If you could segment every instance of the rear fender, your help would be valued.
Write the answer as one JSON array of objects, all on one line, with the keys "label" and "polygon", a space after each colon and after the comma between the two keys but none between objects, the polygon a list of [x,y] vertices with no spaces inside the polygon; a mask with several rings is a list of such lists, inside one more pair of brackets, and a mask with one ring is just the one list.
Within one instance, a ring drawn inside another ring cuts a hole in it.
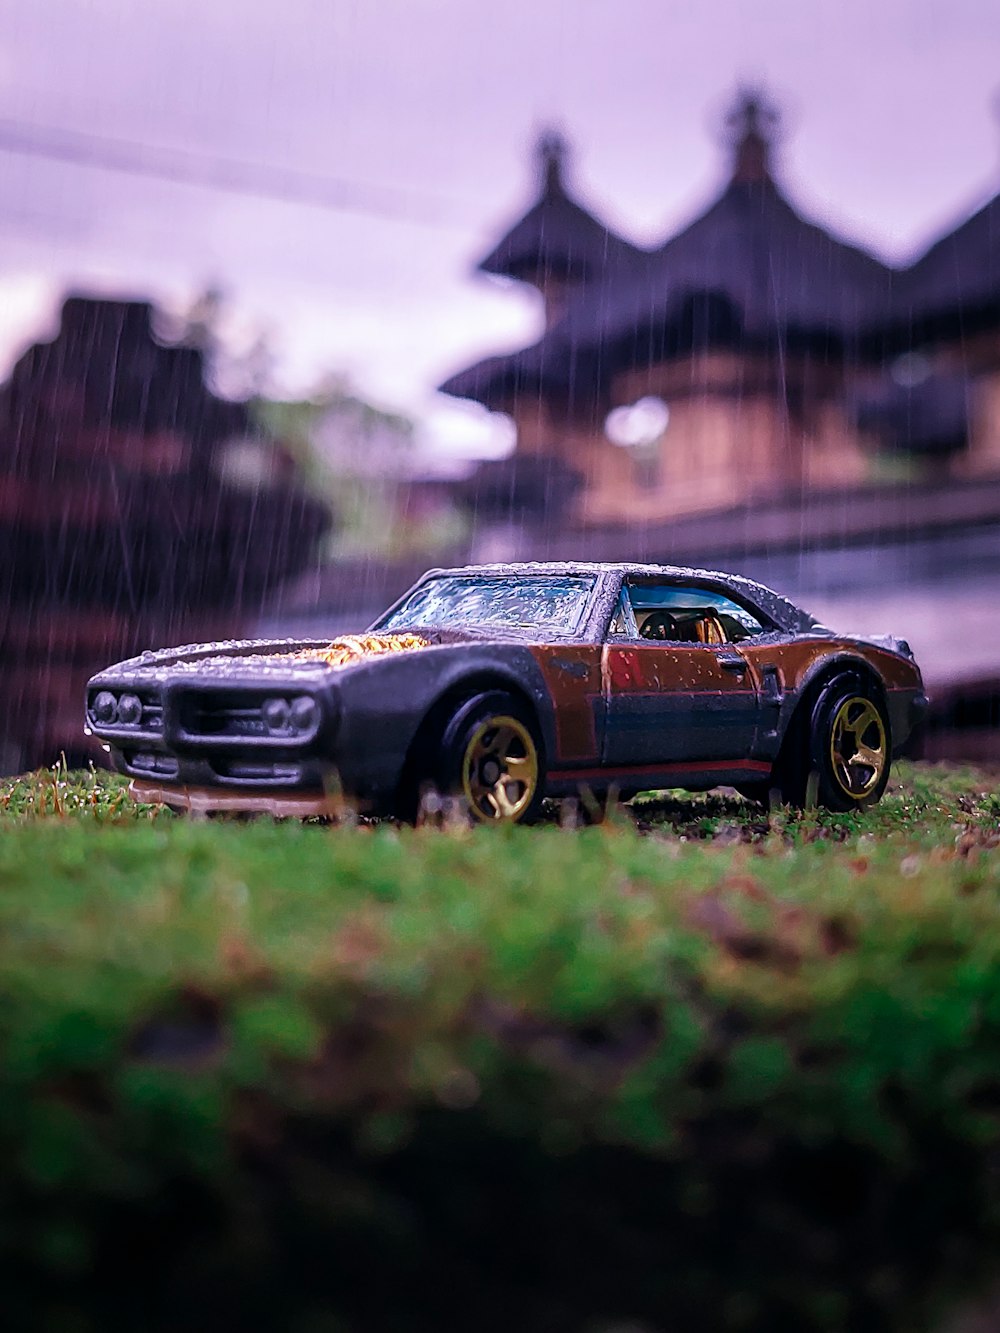
[{"label": "rear fender", "polygon": [[884,706],[886,702],[885,686],[876,668],[857,654],[844,651],[820,658],[809,666],[792,688],[788,689],[779,719],[779,737],[778,754],[782,754],[791,735],[809,723],[815,701],[825,684],[837,675],[851,673],[861,676],[877,691]]}]

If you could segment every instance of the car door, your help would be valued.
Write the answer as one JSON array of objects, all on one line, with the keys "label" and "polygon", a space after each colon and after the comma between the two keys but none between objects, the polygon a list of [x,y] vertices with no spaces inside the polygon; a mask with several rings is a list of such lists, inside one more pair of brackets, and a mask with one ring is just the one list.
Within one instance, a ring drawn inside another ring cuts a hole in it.
[{"label": "car door", "polygon": [[793,643],[789,633],[773,632],[747,640],[739,645],[740,652],[747,662],[759,699],[758,726],[755,747],[759,756],[774,759],[778,753],[780,738],[779,727],[783,705],[790,690],[794,690],[800,676],[817,655],[816,644],[804,644],[801,639]]},{"label": "car door", "polygon": [[[704,764],[708,768],[749,758],[753,748],[758,716],[758,694],[746,659],[722,629],[714,642],[695,638],[690,631],[699,604],[707,610],[727,600],[696,586],[646,580],[628,586],[623,592],[623,606],[611,622],[604,650],[604,686],[606,694],[604,765],[614,768]],[[666,637],[653,641],[640,631],[658,606],[667,622]]]},{"label": "car door", "polygon": [[557,768],[600,765],[602,750],[605,704],[602,691],[602,646],[596,643],[578,644],[564,643],[553,645],[538,645],[531,650],[540,667],[553,710],[554,752],[548,755],[550,766]]}]

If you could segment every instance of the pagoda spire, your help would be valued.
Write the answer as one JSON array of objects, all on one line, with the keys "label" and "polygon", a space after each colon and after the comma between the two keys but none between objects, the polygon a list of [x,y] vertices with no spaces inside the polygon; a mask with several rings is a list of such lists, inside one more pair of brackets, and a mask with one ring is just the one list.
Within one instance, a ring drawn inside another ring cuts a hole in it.
[{"label": "pagoda spire", "polygon": [[780,123],[780,114],[777,108],[767,100],[762,91],[755,89],[742,89],[738,94],[736,100],[725,121],[728,139],[733,151],[732,183],[761,185],[771,182],[771,151]]},{"label": "pagoda spire", "polygon": [[565,195],[564,166],[568,153],[568,144],[563,135],[554,129],[548,129],[540,135],[537,145],[537,155],[539,163],[542,192],[543,197],[548,198]]},{"label": "pagoda spire", "polygon": [[610,263],[626,262],[637,253],[634,247],[611,231],[572,197],[566,186],[565,167],[569,152],[567,141],[561,133],[550,127],[535,140],[534,154],[539,192],[529,210],[511,227],[478,266],[481,271],[519,280],[549,291],[590,281],[602,273]]}]

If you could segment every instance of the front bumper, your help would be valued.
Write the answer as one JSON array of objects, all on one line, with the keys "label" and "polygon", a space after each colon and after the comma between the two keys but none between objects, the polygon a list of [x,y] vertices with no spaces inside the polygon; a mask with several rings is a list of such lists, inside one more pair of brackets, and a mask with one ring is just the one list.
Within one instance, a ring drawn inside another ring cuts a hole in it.
[{"label": "front bumper", "polygon": [[[185,676],[175,680],[153,682],[125,674],[101,673],[88,687],[87,726],[104,743],[116,770],[132,780],[138,800],[162,802],[177,809],[284,812],[300,806],[304,815],[330,813],[330,793],[346,792],[355,808],[372,811],[390,809],[396,796],[406,749],[416,723],[401,695],[386,697],[386,691],[355,688],[351,706],[345,709],[340,687],[301,680],[235,682]],[[269,727],[262,704],[272,696],[315,700],[316,712],[307,728]],[[96,703],[102,691],[114,695],[119,705],[125,695],[132,696],[128,722],[100,720]],[[364,687],[366,674],[357,673],[356,687]]]},{"label": "front bumper", "polygon": [[928,698],[923,689],[892,690],[888,694],[893,755],[894,758],[906,753],[928,713]]},{"label": "front bumper", "polygon": [[175,783],[161,784],[136,778],[131,781],[128,792],[137,803],[163,804],[173,809],[191,814],[226,813],[266,814],[276,817],[301,818],[315,817],[342,818],[349,805],[342,796],[320,792],[296,791],[279,791],[257,792],[220,787],[201,787]]}]

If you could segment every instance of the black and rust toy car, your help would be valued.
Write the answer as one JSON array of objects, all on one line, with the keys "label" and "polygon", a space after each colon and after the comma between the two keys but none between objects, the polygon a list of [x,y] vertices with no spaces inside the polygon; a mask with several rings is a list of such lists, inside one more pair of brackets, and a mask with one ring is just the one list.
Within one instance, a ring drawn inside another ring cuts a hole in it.
[{"label": "black and rust toy car", "polygon": [[428,787],[459,796],[481,821],[531,819],[544,798],[589,790],[597,800],[613,787],[624,797],[642,790],[681,786],[698,791],[725,784],[759,799],[775,789],[786,802],[803,803],[808,796],[841,811],[876,801],[885,789],[892,757],[906,741],[926,706],[920,672],[904,640],[838,635],[769,589],[738,576],[676,567],[569,563],[484,566],[430,571],[365,633],[328,642],[250,641],[149,651],[96,675],[88,684],[86,719],[140,799],[193,810],[235,810],[305,815],[329,811],[332,791],[345,794],[362,809],[411,817]]}]

